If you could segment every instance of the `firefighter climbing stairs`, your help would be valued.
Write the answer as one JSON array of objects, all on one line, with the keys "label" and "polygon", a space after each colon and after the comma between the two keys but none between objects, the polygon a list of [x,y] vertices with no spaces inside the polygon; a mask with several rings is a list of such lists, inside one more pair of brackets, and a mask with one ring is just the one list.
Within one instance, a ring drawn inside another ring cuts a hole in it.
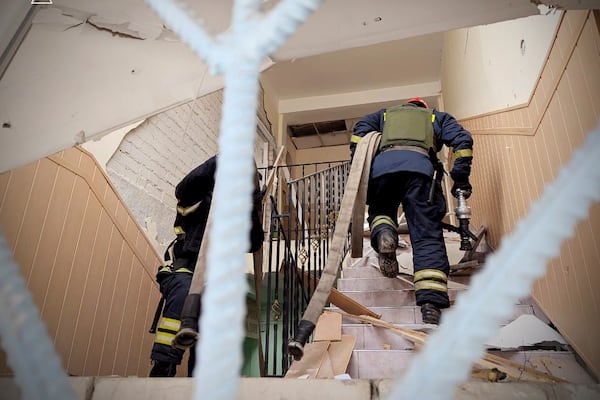
[{"label": "firefighter climbing stairs", "polygon": [[[342,375],[355,379],[396,379],[404,372],[419,349],[437,327],[422,323],[420,309],[415,303],[412,277],[408,274],[401,274],[396,279],[383,277],[378,267],[376,254],[369,246],[369,240],[364,240],[365,252],[363,257],[352,259],[344,267],[334,289],[338,296],[349,299],[369,311],[369,315],[356,315],[359,311],[349,312],[343,311],[344,301],[332,302],[331,307],[325,307],[316,325],[312,340],[305,348],[305,358],[293,362],[285,377],[296,379],[324,379]],[[581,365],[565,341],[556,336],[554,342],[536,343],[528,341],[532,326],[540,333],[548,334],[548,320],[532,299],[526,298],[515,304],[514,316],[505,322],[501,330],[511,331],[523,346],[501,348],[495,342],[487,345],[487,353],[474,366],[470,381],[510,383],[518,382],[594,384],[593,378]],[[449,294],[452,302],[462,291],[467,290],[471,275],[466,274],[459,276],[450,275]],[[460,240],[455,234],[446,233],[446,242],[451,262],[463,257],[459,247]],[[410,257],[410,247],[398,250],[398,260],[405,260]],[[339,326],[329,318],[322,317],[335,312],[340,316]],[[323,330],[322,324],[329,324],[328,336],[320,337]],[[336,375],[331,375],[331,360],[336,360]],[[340,375],[339,362],[346,362],[346,369]],[[353,343],[353,348],[349,349],[341,343]],[[532,320],[538,321],[538,325],[530,325]],[[522,319],[530,324],[518,324]],[[334,303],[342,304],[341,308]]]},{"label": "firefighter climbing stairs", "polygon": [[[372,157],[378,146],[380,135],[372,131],[360,141],[354,157],[325,268],[317,283],[317,287],[297,329],[297,334],[288,344],[288,350],[295,358],[286,375],[287,378],[331,378],[332,370],[331,359],[346,360],[348,377],[372,379],[397,378],[406,368],[414,354],[426,341],[428,333],[437,327],[422,323],[420,309],[416,306],[412,273],[411,246],[397,249],[397,255],[402,265],[398,278],[384,278],[379,269],[377,257],[363,231],[367,182]],[[521,346],[500,346],[496,343],[489,344],[487,354],[475,364],[471,380],[498,381],[522,381],[556,383],[594,383],[593,379],[578,362],[564,340],[555,342],[551,350],[523,337]],[[453,266],[448,284],[451,305],[462,290],[467,290],[471,274],[483,265],[487,250],[482,240],[486,229],[482,227],[476,232],[473,248],[463,253],[464,237],[455,230],[444,231],[450,262]],[[316,339],[323,316],[331,312],[343,313],[337,339]],[[514,317],[505,323],[507,327],[527,315],[530,324],[532,318],[540,322],[546,318],[531,299],[522,299],[515,307]],[[344,258],[344,246],[351,228],[351,257]],[[342,339],[354,345],[350,355],[347,346],[338,346]],[[410,243],[408,234],[400,235],[401,242]],[[328,300],[333,306],[324,307]],[[478,251],[481,243],[484,251]]]}]

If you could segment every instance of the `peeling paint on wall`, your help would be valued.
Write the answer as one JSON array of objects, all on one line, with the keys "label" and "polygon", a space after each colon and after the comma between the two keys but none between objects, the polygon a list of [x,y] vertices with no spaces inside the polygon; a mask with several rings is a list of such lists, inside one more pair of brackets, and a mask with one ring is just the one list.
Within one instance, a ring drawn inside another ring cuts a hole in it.
[{"label": "peeling paint on wall", "polygon": [[[173,224],[176,201],[174,193],[176,184],[191,170],[200,163],[217,153],[222,101],[222,91],[218,91],[151,117],[125,135],[115,153],[107,163],[107,173],[139,224],[145,227],[150,237],[155,237],[154,243],[158,252],[162,255],[167,244],[174,239]],[[156,237],[148,230],[156,229]]]},{"label": "peeling paint on wall", "polygon": [[106,173],[106,165],[117,150],[126,134],[134,129],[145,121],[141,120],[120,129],[118,129],[108,134],[96,139],[88,141],[82,144],[82,147],[92,154]]},{"label": "peeling paint on wall", "polygon": [[[6,151],[0,159],[0,172],[14,168],[95,137],[102,136],[129,122],[141,120],[151,115],[221,88],[223,78],[205,75],[206,67],[184,44],[172,40],[158,19],[145,22],[141,17],[131,20],[115,17],[111,13],[101,14],[92,9],[69,7],[71,2],[60,1],[54,6],[41,6],[24,41],[0,80],[0,121],[6,124],[0,137],[0,147]],[[83,0],[81,5],[92,4]]]}]

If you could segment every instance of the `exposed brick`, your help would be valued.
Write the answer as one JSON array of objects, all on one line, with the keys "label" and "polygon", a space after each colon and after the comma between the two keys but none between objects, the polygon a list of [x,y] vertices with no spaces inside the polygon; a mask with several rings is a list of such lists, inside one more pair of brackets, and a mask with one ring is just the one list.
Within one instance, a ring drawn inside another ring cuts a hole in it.
[{"label": "exposed brick", "polygon": [[[107,164],[108,174],[138,223],[144,228],[146,218],[150,217],[157,225],[159,242],[164,243],[172,239],[172,226],[176,201],[174,193],[176,184],[192,169],[216,153],[218,148],[222,104],[223,100],[222,91],[217,91],[149,118],[143,123],[126,135],[119,148]],[[255,148],[255,154],[262,158],[263,139],[259,134]],[[163,249],[156,249],[162,254]]]}]

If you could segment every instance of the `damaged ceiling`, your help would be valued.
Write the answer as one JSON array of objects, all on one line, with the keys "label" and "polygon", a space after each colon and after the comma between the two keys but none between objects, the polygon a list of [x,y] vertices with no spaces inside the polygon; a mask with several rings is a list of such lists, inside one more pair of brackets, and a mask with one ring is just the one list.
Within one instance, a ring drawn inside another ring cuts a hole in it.
[{"label": "damaged ceiling", "polygon": [[289,125],[288,130],[289,134],[294,145],[297,149],[302,149],[342,145],[347,145],[350,141],[353,122],[350,120],[341,119],[339,120],[333,120],[307,123],[303,124]]},{"label": "damaged ceiling", "polygon": [[[114,130],[223,87],[221,77],[208,74],[206,65],[166,27],[143,0],[54,0],[52,5],[34,5],[16,0],[0,4],[1,40],[0,120],[2,124],[0,139],[0,172],[16,167],[77,143],[100,137]],[[528,0],[498,0],[493,2],[433,0],[423,5],[405,0],[327,0],[285,44],[263,63],[263,82],[278,104],[279,110],[292,125],[341,119],[348,120],[376,107],[416,95],[435,101],[440,91],[439,64],[441,57],[440,33],[456,28],[484,24],[536,14],[536,5]],[[194,2],[188,0],[184,3],[211,34],[215,35],[228,29],[232,0]],[[566,7],[590,8],[593,1],[552,1]],[[263,0],[263,8],[267,10],[277,5],[277,0]],[[386,56],[385,62],[374,64],[368,61],[376,57]],[[393,42],[403,51],[389,51]],[[303,99],[311,99],[309,107]]]}]

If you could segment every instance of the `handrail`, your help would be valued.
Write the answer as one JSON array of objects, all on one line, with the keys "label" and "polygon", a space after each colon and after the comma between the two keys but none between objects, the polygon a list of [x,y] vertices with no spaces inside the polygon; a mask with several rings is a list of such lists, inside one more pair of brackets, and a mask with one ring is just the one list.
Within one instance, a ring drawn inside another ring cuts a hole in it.
[{"label": "handrail", "polygon": [[[289,182],[285,167],[280,169],[281,181],[286,187],[287,196],[280,208],[275,197],[271,196],[271,219],[268,246],[264,253],[268,255],[267,272],[266,315],[267,329],[265,337],[265,364],[266,376],[284,376],[292,360],[286,348],[288,338],[293,335],[318,282],[330,249],[331,240],[336,221],[334,215],[338,214],[350,165],[346,162]],[[272,318],[273,309],[280,310],[282,319]],[[273,281],[283,283],[283,291],[273,287]],[[274,360],[273,355],[280,357]]]}]

